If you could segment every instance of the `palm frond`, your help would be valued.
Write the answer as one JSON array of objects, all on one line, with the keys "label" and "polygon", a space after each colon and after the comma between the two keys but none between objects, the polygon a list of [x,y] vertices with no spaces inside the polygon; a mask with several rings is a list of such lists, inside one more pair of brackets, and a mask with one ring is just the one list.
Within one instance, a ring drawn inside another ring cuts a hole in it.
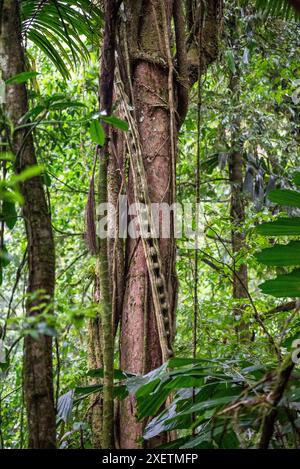
[{"label": "palm frond", "polygon": [[89,57],[89,53],[86,43],[93,44],[98,44],[99,33],[102,23],[102,14],[100,9],[90,0],[21,0],[21,8],[22,30],[25,37],[31,41],[45,53],[65,78],[69,78],[69,70],[81,60],[85,60]]},{"label": "palm frond", "polygon": [[288,0],[256,0],[256,7],[267,16],[277,17],[286,20],[299,19],[299,13],[295,11],[295,10],[292,6],[292,2]]}]

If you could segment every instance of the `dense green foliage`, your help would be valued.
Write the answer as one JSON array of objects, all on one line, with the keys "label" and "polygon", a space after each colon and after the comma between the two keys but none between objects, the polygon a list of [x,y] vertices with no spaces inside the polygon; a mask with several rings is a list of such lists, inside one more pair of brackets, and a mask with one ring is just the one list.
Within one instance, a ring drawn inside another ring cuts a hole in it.
[{"label": "dense green foliage", "polygon": [[[204,234],[198,258],[199,280],[198,285],[199,313],[197,331],[193,331],[194,317],[194,253],[179,239],[177,266],[180,287],[177,312],[176,358],[145,376],[131,376],[124,370],[115,372],[115,395],[119,400],[133,393],[138,401],[138,419],[155,416],[145,427],[144,438],[149,439],[162,432],[178,429],[176,441],[169,443],[168,447],[195,448],[222,448],[255,447],[258,442],[267,395],[276,377],[279,350],[282,355],[291,351],[299,330],[298,305],[290,311],[267,312],[282,304],[281,298],[298,298],[300,288],[300,216],[299,174],[300,122],[300,87],[299,26],[291,11],[280,12],[275,5],[261,13],[254,2],[226,2],[224,30],[219,58],[202,78],[200,85],[201,106],[198,101],[199,94],[198,83],[193,88],[189,113],[179,135],[179,154],[177,172],[177,197],[180,202],[195,202],[197,143],[200,139],[201,171],[200,192],[203,211]],[[14,79],[28,83],[30,109],[20,125],[33,127],[39,165],[34,171],[42,174],[51,210],[56,247],[57,277],[54,317],[45,310],[42,317],[25,318],[24,305],[26,294],[26,238],[20,214],[22,200],[17,184],[34,173],[13,175],[14,154],[1,147],[0,160],[4,173],[0,185],[2,238],[0,256],[0,323],[5,351],[1,356],[0,419],[0,447],[5,448],[25,448],[27,434],[22,387],[22,351],[24,335],[50,334],[55,340],[54,367],[59,443],[61,448],[91,447],[91,429],[87,418],[90,394],[101,392],[102,370],[87,370],[87,322],[97,314],[94,299],[95,260],[87,251],[85,240],[85,209],[93,167],[95,144],[104,145],[105,137],[97,108],[99,35],[95,33],[95,21],[100,31],[99,11],[91,9],[89,1],[57,2],[33,16],[37,1],[22,1],[23,28],[27,41],[28,74]],[[247,202],[245,222],[241,229],[246,233],[246,246],[235,259],[231,248],[231,237],[229,165],[234,143],[231,136],[237,132],[244,163],[243,197]],[[273,447],[299,447],[299,370],[296,366],[280,406]],[[249,284],[246,301],[232,298],[233,259],[237,265],[245,263],[248,267]],[[242,303],[245,308],[244,318],[252,339],[245,343],[238,340],[236,329],[241,319],[232,313],[235,306]],[[127,124],[112,116],[101,116],[104,121],[127,132]],[[239,85],[232,91],[229,79],[238,72]],[[0,125],[12,132],[6,117],[2,112]],[[196,359],[191,359],[194,333],[197,339]],[[162,412],[161,407],[171,394],[174,400]],[[99,384],[90,384],[90,378],[99,378]],[[237,19],[237,28],[232,28],[233,18]],[[67,3],[77,3],[77,8],[71,8]],[[118,369],[118,354],[116,350],[115,365]]]}]

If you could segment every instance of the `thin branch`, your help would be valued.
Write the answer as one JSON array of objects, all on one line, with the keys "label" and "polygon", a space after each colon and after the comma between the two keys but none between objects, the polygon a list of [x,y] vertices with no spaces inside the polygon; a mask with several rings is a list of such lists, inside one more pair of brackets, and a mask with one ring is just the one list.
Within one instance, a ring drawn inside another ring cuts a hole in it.
[{"label": "thin branch", "polygon": [[261,436],[260,441],[258,447],[260,449],[268,449],[274,430],[275,423],[278,410],[277,407],[283,396],[284,392],[286,388],[291,374],[295,364],[292,360],[291,354],[289,354],[283,363],[279,371],[274,389],[268,396],[267,400],[271,406],[271,410],[268,409],[267,413],[264,415]]}]

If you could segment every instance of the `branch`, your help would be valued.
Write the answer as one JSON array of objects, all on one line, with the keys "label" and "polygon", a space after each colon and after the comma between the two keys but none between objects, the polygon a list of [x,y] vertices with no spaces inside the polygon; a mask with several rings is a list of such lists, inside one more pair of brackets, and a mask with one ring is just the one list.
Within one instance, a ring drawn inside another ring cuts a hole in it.
[{"label": "branch", "polygon": [[204,74],[210,64],[217,59],[219,48],[219,38],[221,27],[221,23],[223,11],[223,0],[191,0],[186,2],[186,12],[188,28],[189,28],[187,46],[188,52],[187,59],[188,63],[189,79],[191,87],[197,81],[199,75]]},{"label": "branch", "polygon": [[274,389],[268,397],[268,402],[272,407],[270,412],[269,410],[264,417],[262,430],[261,437],[258,447],[260,449],[268,449],[270,441],[273,435],[275,422],[278,410],[277,407],[282,398],[287,385],[291,374],[295,364],[292,360],[291,354],[290,353],[282,365],[279,371]]},{"label": "branch", "polygon": [[268,311],[264,314],[264,319],[268,319],[274,315],[272,314],[275,314],[281,312],[285,312],[290,311],[296,308],[297,306],[297,302],[295,301],[289,301],[291,302],[286,302]]},{"label": "branch", "polygon": [[188,91],[188,75],[187,58],[186,37],[185,20],[181,0],[175,0],[174,2],[173,13],[175,30],[176,44],[176,53],[178,77],[178,106],[177,110],[179,118],[178,127],[179,129],[186,116],[188,109],[188,102],[189,98]]}]

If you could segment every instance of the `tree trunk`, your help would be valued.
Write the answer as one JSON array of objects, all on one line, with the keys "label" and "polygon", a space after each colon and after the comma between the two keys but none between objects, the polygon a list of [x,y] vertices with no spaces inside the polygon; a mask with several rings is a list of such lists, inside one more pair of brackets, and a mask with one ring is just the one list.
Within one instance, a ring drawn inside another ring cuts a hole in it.
[{"label": "tree trunk", "polygon": [[[234,129],[232,137],[232,151],[229,164],[229,174],[231,185],[231,193],[230,214],[232,226],[231,236],[232,250],[234,258],[234,262],[233,266],[234,270],[232,279],[233,285],[233,299],[238,301],[248,298],[247,294],[248,288],[248,273],[247,264],[239,262],[239,257],[244,255],[246,247],[245,234],[243,230],[245,219],[245,200],[243,195],[244,161],[243,162],[242,146],[240,142],[240,124],[238,116],[234,120]],[[246,339],[248,327],[243,321],[243,316],[245,309],[245,304],[239,304],[233,307],[233,313],[236,319],[240,321],[237,331],[241,339]],[[234,101],[238,104],[239,98],[239,72],[237,71],[235,75],[231,76],[230,83],[230,88],[232,92]]]},{"label": "tree trunk", "polygon": [[[111,286],[108,253],[108,242],[107,238],[99,238],[99,277],[101,294],[100,313],[103,336],[103,362],[104,368],[103,391],[103,430],[102,435],[103,449],[114,448],[114,408],[113,391],[114,369],[114,337]],[[104,2],[105,8],[105,26],[102,50],[99,98],[100,111],[110,115],[112,110],[113,88],[114,80],[116,27],[118,6],[116,0],[107,0]],[[99,185],[98,189],[99,195],[98,201],[100,205],[108,202],[108,183],[109,151],[110,127],[104,123],[106,138],[105,146],[99,150]]]},{"label": "tree trunk", "polygon": [[[217,56],[222,1],[212,0],[203,6],[199,0],[193,0],[193,12],[201,10],[201,14],[194,18],[191,13],[190,25],[186,24],[183,9],[184,2],[177,0],[159,0],[131,2],[127,0],[124,4],[125,22],[120,28],[119,34],[121,71],[126,77],[127,92],[131,99],[134,111],[143,154],[143,159],[151,202],[172,204],[175,200],[175,180],[177,131],[184,119],[188,103],[188,86],[192,86],[198,77]],[[162,358],[149,277],[142,241],[128,238],[126,247],[125,274],[126,281],[121,322],[120,355],[121,369],[140,374],[147,372],[161,365]],[[120,422],[120,448],[141,448],[140,440],[144,426],[136,421],[136,408],[134,399],[131,397],[121,403]],[[171,226],[171,235],[169,239],[159,238],[159,244],[163,272],[167,282],[168,296],[172,318],[174,323],[177,291],[177,279],[175,269],[175,251],[174,234]],[[176,73],[173,72],[171,50],[173,50],[171,25],[174,14],[176,49]],[[129,199],[134,200],[132,168],[129,169]],[[164,436],[149,444],[153,446],[166,440]],[[186,46],[186,32],[190,33],[189,25],[194,33],[189,34],[188,52]],[[193,27],[197,21],[197,27]]]},{"label": "tree trunk", "polygon": [[[89,369],[94,369],[103,368],[102,341],[101,323],[100,318],[96,318],[89,321],[88,330],[88,363]],[[103,446],[102,439],[103,405],[102,393],[94,394],[90,397],[89,420],[91,426],[92,438],[92,444],[94,449],[101,449]],[[90,384],[99,384],[99,378],[92,378]]]},{"label": "tree trunk", "polygon": [[[162,4],[167,10],[168,30],[170,26],[173,1],[162,2],[158,0],[150,2],[125,2],[125,8],[127,19],[127,32],[131,64],[131,77],[133,92],[132,100],[134,104],[143,154],[144,163],[151,202],[166,202],[171,204],[173,200],[172,184],[174,183],[172,173],[173,164],[172,160],[170,134],[170,116],[168,102],[168,68],[161,66],[161,61],[166,62],[166,51],[163,35],[163,19]],[[140,374],[160,366],[162,358],[151,294],[151,289],[142,242],[128,238],[126,249],[126,280],[121,325],[121,369]],[[138,442],[142,432],[142,424],[136,422],[136,408],[132,397],[121,403],[120,428],[120,448],[137,448],[142,445]],[[160,239],[160,250],[165,278],[169,279],[168,288],[170,303],[174,303],[174,239]],[[132,176],[130,169],[129,180],[130,199],[134,200]]]},{"label": "tree trunk", "polygon": [[107,170],[108,174],[107,182],[108,186],[108,201],[114,208],[113,212],[108,213],[108,230],[110,234],[108,242],[109,275],[110,285],[110,289],[112,301],[113,325],[114,336],[116,335],[121,316],[124,291],[124,240],[119,237],[119,198],[124,192],[124,182],[123,178],[124,172],[123,164],[124,156],[124,140],[122,132],[114,129],[111,133],[109,157]]},{"label": "tree trunk", "polygon": [[[55,257],[50,215],[47,205],[41,177],[37,176],[22,183],[21,190],[24,200],[23,211],[28,243],[28,269],[29,273],[27,290],[28,296],[26,307],[27,316],[37,315],[43,312],[45,307],[52,309],[55,279]],[[52,371],[52,337],[40,335],[38,340],[26,335],[25,340],[24,377],[25,396],[28,420],[29,448],[55,448],[56,444],[55,414],[53,394]],[[25,71],[24,58],[21,36],[19,10],[19,2],[15,0],[4,0],[2,7],[1,22],[0,57],[2,76],[4,80]],[[35,166],[37,163],[32,136],[27,129],[19,129],[14,131],[12,141],[12,148],[16,157],[16,169],[18,173],[29,167]],[[5,110],[13,125],[17,126],[21,118],[28,110],[28,102],[25,84],[13,84],[7,86]]]}]

